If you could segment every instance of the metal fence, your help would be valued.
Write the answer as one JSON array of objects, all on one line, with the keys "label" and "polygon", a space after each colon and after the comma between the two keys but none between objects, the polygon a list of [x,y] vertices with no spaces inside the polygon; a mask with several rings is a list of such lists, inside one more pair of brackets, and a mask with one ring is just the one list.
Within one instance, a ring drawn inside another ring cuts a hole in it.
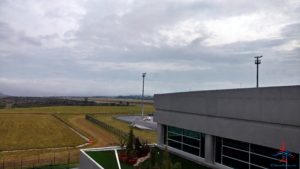
[{"label": "metal fence", "polygon": [[[85,118],[91,122],[105,129],[114,134],[120,138],[122,137],[123,138],[128,138],[128,133],[121,130],[106,123],[95,118],[91,115],[86,115]],[[146,143],[149,141],[142,138],[139,138],[140,141],[144,143]],[[123,113],[122,115],[124,115]],[[131,113],[130,115],[132,115]]]},{"label": "metal fence", "polygon": [[0,169],[38,169],[43,167],[44,166],[48,166],[47,168],[51,169],[56,167],[60,165],[64,165],[65,167],[63,168],[69,168],[71,165],[79,162],[79,151],[75,151],[77,152],[50,152],[52,153],[34,155],[19,157],[5,157],[4,155],[0,161]]},{"label": "metal fence", "polygon": [[128,135],[129,134],[125,132],[108,124],[104,122],[100,121],[92,116],[90,115],[86,115],[85,118],[91,122],[111,132],[119,137],[127,137]]}]

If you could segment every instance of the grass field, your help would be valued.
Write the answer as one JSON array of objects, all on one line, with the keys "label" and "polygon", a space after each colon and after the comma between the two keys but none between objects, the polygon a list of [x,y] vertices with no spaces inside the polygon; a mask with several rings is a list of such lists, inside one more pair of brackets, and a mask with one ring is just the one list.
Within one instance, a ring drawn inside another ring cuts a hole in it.
[{"label": "grass field", "polygon": [[[16,163],[12,165],[19,165],[22,159],[24,167],[25,161],[28,161],[28,165],[35,163],[35,165],[40,157],[39,165],[45,165],[50,164],[54,154],[55,153],[57,157],[56,162],[59,164],[66,163],[68,153],[70,153],[72,163],[78,163],[79,153],[79,149],[75,148],[67,149],[63,148],[57,149],[45,149],[22,151],[4,152],[1,150],[10,150],[52,147],[73,146],[86,142],[71,130],[63,123],[52,116],[53,113],[58,116],[75,129],[95,142],[87,147],[98,147],[115,145],[119,145],[119,140],[116,136],[102,128],[97,126],[89,121],[85,120],[85,114],[125,114],[133,114],[140,113],[142,107],[138,106],[52,106],[50,107],[18,108],[0,109],[0,163],[3,159],[7,163]],[[151,105],[145,105],[145,112],[149,113],[154,112],[154,107]],[[120,121],[113,119],[113,121],[120,122]]]},{"label": "grass field", "polygon": [[[54,118],[51,114],[55,114],[61,117],[74,128],[75,128],[88,137],[94,139],[97,146],[105,146],[113,144],[116,144],[118,139],[108,132],[98,127],[84,119],[84,114],[92,113],[107,114],[113,113],[124,114],[134,114],[140,112],[140,106],[54,106],[52,107],[17,108],[7,109],[0,109],[0,150],[9,150],[30,149],[51,147],[74,146],[84,143],[84,140],[68,128],[65,124]],[[111,123],[127,132],[128,132],[127,123],[124,123],[112,118],[112,115],[103,117],[107,122]],[[154,132],[148,132],[136,131],[137,135],[148,139],[152,141],[156,139]],[[145,105],[145,113],[155,112],[152,105]],[[106,137],[98,137],[101,135]]]},{"label": "grass field", "polygon": [[8,150],[29,149],[38,148],[59,147],[76,146],[84,143],[85,141],[75,133],[71,130],[64,124],[52,116],[50,115],[37,115],[15,114],[0,114],[0,150]]},{"label": "grass field", "polygon": [[[123,131],[127,133],[129,132],[130,126],[128,123],[124,122],[121,121],[114,118],[117,115],[94,115],[95,118],[110,125]],[[142,130],[134,128],[133,130],[135,135],[139,137],[148,141],[149,143],[153,143],[157,141],[156,138],[157,138],[156,133],[155,131],[147,130]]]},{"label": "grass field", "polygon": [[[3,113],[26,113],[24,114],[33,113],[39,113],[43,114],[56,113],[63,113],[78,114],[99,113],[137,113],[141,112],[141,110],[140,106],[53,106],[49,107],[43,107],[23,108],[2,109],[0,109],[0,114]],[[154,112],[154,107],[151,105],[145,105],[145,112]]]},{"label": "grass field", "polygon": [[78,131],[80,131],[80,133],[82,133],[90,139],[93,140],[93,144],[91,145],[88,146],[90,147],[100,147],[107,146],[118,145],[119,143],[119,139],[114,135],[108,131],[90,122],[85,119],[85,115],[71,114],[60,114],[59,116],[65,121]]}]

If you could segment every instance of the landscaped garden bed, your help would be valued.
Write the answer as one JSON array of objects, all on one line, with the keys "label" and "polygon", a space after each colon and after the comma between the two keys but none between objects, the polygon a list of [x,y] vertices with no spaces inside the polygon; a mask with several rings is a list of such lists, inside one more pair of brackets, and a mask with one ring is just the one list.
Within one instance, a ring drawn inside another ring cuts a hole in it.
[{"label": "landscaped garden bed", "polygon": [[89,156],[96,162],[104,169],[208,169],[208,168],[168,152],[167,148],[163,149],[163,150],[159,148],[154,145],[149,145],[146,143],[141,143],[138,138],[135,137],[131,129],[128,135],[128,138],[120,138],[120,147],[102,148],[99,149],[85,150],[85,153]]},{"label": "landscaped garden bed", "polygon": [[[174,154],[168,152],[168,151],[160,149],[154,146],[152,146],[150,152],[151,150],[151,155],[148,159],[136,166],[131,165],[125,162],[120,160],[120,163],[121,169],[209,169],[196,163],[178,156]],[[113,150],[95,151],[87,151],[86,153],[105,169],[119,169],[118,166],[117,161],[114,150],[112,149]],[[162,168],[165,166],[169,166],[172,168]],[[169,158],[169,160],[167,159],[165,158]],[[120,152],[120,150],[117,151]]]}]

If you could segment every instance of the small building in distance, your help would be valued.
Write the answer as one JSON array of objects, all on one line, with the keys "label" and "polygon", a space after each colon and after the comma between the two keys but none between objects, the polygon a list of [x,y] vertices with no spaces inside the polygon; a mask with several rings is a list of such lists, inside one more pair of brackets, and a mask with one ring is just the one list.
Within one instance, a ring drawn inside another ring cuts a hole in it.
[{"label": "small building in distance", "polygon": [[243,89],[217,90],[161,94],[154,95],[154,103],[156,111],[154,115],[154,119],[158,124],[158,145],[162,147],[167,146],[168,150],[190,160],[215,168],[262,169],[299,169],[300,135],[300,86],[284,86],[280,87],[247,88]]}]

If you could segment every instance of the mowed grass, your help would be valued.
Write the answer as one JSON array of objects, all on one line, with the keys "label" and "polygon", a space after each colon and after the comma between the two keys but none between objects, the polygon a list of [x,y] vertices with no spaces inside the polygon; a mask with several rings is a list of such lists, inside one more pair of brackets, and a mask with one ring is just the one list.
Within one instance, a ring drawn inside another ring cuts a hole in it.
[{"label": "mowed grass", "polygon": [[27,149],[59,147],[63,147],[76,146],[85,143],[83,139],[71,130],[64,124],[51,115],[18,114],[0,114],[0,150],[12,150]]},{"label": "mowed grass", "polygon": [[99,147],[110,146],[114,146],[119,144],[119,140],[117,136],[106,130],[85,119],[85,115],[71,114],[61,114],[58,116],[75,129],[93,141],[93,144],[92,144],[87,147]]},{"label": "mowed grass", "polygon": [[113,151],[91,151],[86,153],[92,158],[99,164],[103,167],[109,169],[118,169],[117,158],[116,160],[115,152]]},{"label": "mowed grass", "polygon": [[[95,118],[110,125],[123,131],[124,132],[128,133],[130,128],[130,127],[129,123],[124,122],[116,119],[115,118],[116,115],[94,115]],[[138,137],[148,141],[148,143],[153,143],[157,142],[157,135],[155,131],[147,130],[142,130],[135,128],[133,129],[135,136],[139,136]]]},{"label": "mowed grass", "polygon": [[[138,106],[53,106],[49,107],[20,108],[4,109],[0,109],[0,150],[9,150],[30,149],[54,147],[63,147],[76,146],[85,142],[84,140],[71,130],[63,123],[52,116],[51,114],[55,114],[60,116],[74,128],[75,128],[88,137],[98,140],[98,135],[102,132],[92,130],[94,124],[88,125],[91,123],[83,119],[73,119],[73,117],[82,116],[83,118],[85,114],[93,113],[100,114],[133,114],[140,113],[142,107]],[[100,141],[94,145],[101,144],[102,145],[111,144],[119,141],[113,137],[109,140],[101,138]],[[154,107],[151,105],[145,105],[145,112],[149,113],[154,111]],[[128,132],[128,126],[125,131]],[[114,121],[119,122],[118,120],[114,119]],[[109,143],[104,143],[106,141]]]},{"label": "mowed grass", "polygon": [[[57,113],[81,114],[98,113],[140,113],[141,111],[141,107],[139,106],[52,106],[50,107],[43,107],[23,108],[2,109],[0,109],[0,114],[3,113],[25,113],[23,114],[30,113],[36,113],[47,114],[52,113],[50,114]],[[145,105],[145,112],[154,112],[154,107],[151,105]]]}]

